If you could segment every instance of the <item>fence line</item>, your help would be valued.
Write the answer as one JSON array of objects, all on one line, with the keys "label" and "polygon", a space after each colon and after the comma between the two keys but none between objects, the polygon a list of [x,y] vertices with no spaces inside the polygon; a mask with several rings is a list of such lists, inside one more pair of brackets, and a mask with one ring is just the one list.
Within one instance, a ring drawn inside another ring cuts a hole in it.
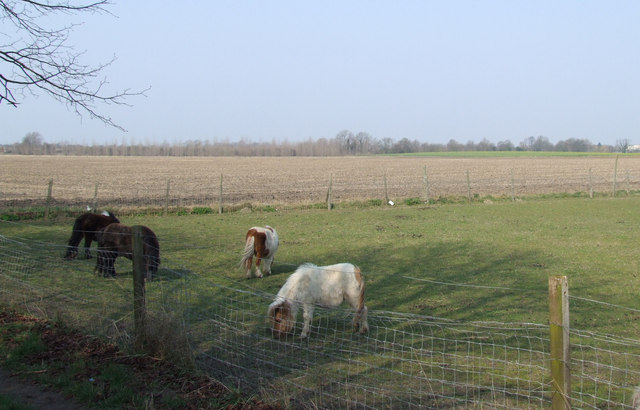
[{"label": "fence line", "polygon": [[[432,159],[397,159],[395,163],[387,158],[379,158],[385,163],[374,172],[356,167],[334,170],[329,175],[321,174],[325,169],[302,170],[285,175],[277,173],[278,169],[266,168],[260,171],[259,183],[250,175],[250,171],[236,164],[238,170],[218,171],[197,176],[195,171],[172,174],[170,170],[153,174],[144,168],[132,173],[124,185],[109,181],[87,182],[64,175],[55,180],[48,177],[34,185],[33,181],[14,181],[0,177],[0,210],[40,207],[77,208],[84,209],[88,206],[125,211],[146,208],[159,214],[195,208],[210,212],[238,209],[243,207],[282,204],[326,204],[328,210],[333,205],[349,201],[374,200],[399,202],[410,199],[431,202],[444,198],[463,198],[470,202],[481,198],[502,197],[514,200],[531,194],[581,193],[590,198],[596,193],[609,196],[632,193],[640,189],[640,158],[628,157],[619,162],[610,158],[591,158],[576,162],[567,167],[555,167],[546,159],[543,169],[531,169],[523,165],[505,165],[498,163],[481,169],[472,167],[474,163],[457,158],[457,168],[445,167]],[[369,167],[368,158],[349,158],[347,162],[361,161]],[[517,160],[532,166],[538,163],[530,158]],[[409,170],[404,167],[408,163],[416,167]],[[54,175],[64,172],[59,169]]]},{"label": "fence line", "polygon": [[[214,273],[200,274],[165,259],[157,279],[147,283],[147,309],[151,320],[167,324],[182,323],[188,335],[190,351],[199,367],[225,383],[300,407],[409,408],[487,407],[498,408],[549,408],[551,403],[549,332],[547,324],[458,321],[399,312],[369,311],[369,334],[359,335],[351,331],[351,312],[345,309],[316,309],[310,337],[302,340],[295,334],[279,340],[272,336],[266,323],[266,310],[274,295],[250,288],[248,284]],[[92,276],[93,261],[61,262],[62,249],[40,242],[10,239],[0,236],[0,292],[5,303],[41,316],[63,318],[66,322],[121,343],[133,344],[132,280],[126,275],[114,280]],[[583,408],[630,408],[634,387],[640,384],[640,341],[571,328],[572,406]]]}]

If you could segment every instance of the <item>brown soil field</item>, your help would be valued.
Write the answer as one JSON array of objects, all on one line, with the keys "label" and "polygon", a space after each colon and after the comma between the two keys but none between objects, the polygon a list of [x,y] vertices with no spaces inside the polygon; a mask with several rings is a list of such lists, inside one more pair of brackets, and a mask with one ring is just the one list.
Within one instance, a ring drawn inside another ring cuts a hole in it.
[{"label": "brown soil field", "polygon": [[[36,156],[1,155],[0,160],[0,208],[41,204],[45,202],[49,181],[52,181],[52,203],[85,206],[96,202],[102,206],[163,206],[168,198],[171,206],[207,205],[217,208],[221,176],[223,204],[300,204],[325,202],[331,180],[333,202],[385,198],[385,178],[388,198],[397,201],[408,198],[426,198],[428,189],[429,198],[475,195],[483,196],[522,196],[545,193],[597,192],[610,194],[613,190],[616,156],[496,158],[384,157],[374,156],[350,157],[131,157]],[[640,190],[640,156],[622,156],[617,160],[616,190]]]}]

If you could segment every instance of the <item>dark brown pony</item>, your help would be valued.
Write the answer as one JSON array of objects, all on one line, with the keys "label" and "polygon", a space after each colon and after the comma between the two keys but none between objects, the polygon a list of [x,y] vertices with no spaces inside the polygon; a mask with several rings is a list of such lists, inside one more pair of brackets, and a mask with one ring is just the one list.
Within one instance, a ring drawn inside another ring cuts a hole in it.
[{"label": "dark brown pony", "polygon": [[78,254],[78,246],[84,236],[84,241],[85,255],[87,259],[92,258],[90,248],[92,241],[97,241],[99,235],[108,224],[120,222],[112,212],[105,211],[101,214],[91,213],[86,213],[81,215],[75,220],[71,237],[68,243],[67,251],[64,257],[66,259],[74,259]]},{"label": "dark brown pony", "polygon": [[[98,238],[98,256],[95,271],[102,273],[104,277],[111,276],[116,277],[115,264],[116,257],[123,256],[129,259],[133,258],[133,227],[118,223],[112,223],[106,227],[102,233]],[[152,279],[157,272],[160,263],[159,250],[159,242],[154,232],[146,226],[141,226],[143,237],[143,249],[145,272],[146,279]]]}]

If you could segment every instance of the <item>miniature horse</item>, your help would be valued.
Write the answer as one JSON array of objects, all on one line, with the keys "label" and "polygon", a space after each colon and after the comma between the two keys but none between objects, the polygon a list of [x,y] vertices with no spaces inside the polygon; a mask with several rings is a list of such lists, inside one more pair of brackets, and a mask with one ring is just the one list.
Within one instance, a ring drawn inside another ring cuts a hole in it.
[{"label": "miniature horse", "polygon": [[349,263],[341,263],[333,265],[319,267],[312,264],[301,265],[286,281],[269,307],[267,315],[271,323],[271,327],[274,335],[280,337],[292,332],[300,305],[302,305],[304,324],[300,337],[304,338],[308,336],[315,305],[320,305],[326,307],[338,307],[345,299],[355,311],[353,322],[354,330],[363,333],[368,332],[367,310],[364,299],[365,293],[365,285],[362,273],[359,268]]},{"label": "miniature horse", "polygon": [[67,251],[64,258],[70,260],[75,258],[78,253],[78,246],[84,236],[84,242],[85,256],[88,260],[92,258],[90,248],[92,241],[97,241],[99,235],[108,224],[120,222],[113,213],[104,210],[102,214],[89,213],[85,213],[81,215],[75,220],[71,237],[68,243]]},{"label": "miniature horse", "polygon": [[[256,275],[261,278],[264,274],[271,275],[271,265],[278,247],[279,242],[278,235],[275,229],[267,225],[264,228],[260,227],[253,227],[249,229],[246,235],[244,253],[239,265],[245,269],[247,278],[251,278],[252,264],[253,257],[255,256]],[[265,262],[262,271],[260,267],[261,262]]]},{"label": "miniature horse", "polygon": [[[118,223],[114,223],[107,226],[98,239],[98,257],[95,269],[105,277],[109,276],[116,277],[115,265],[115,261],[118,256],[123,256],[129,259],[133,259],[133,227]],[[159,249],[159,242],[154,232],[146,226],[141,226],[143,237],[143,249],[145,272],[145,278],[152,279],[155,275],[160,264]]]}]

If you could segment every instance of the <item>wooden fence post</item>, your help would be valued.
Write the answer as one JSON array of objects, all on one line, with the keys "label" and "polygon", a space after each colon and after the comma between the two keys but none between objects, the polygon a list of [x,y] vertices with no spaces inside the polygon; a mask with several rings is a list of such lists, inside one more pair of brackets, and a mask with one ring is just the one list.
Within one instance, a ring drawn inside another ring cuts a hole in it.
[{"label": "wooden fence post", "polygon": [[593,169],[589,168],[589,196],[592,200],[593,198],[593,189],[592,174],[592,170]]},{"label": "wooden fence post", "polygon": [[164,215],[166,216],[168,213],[169,202],[170,184],[170,179],[168,179],[167,182],[166,190],[165,195],[165,200]]},{"label": "wooden fence post", "polygon": [[221,172],[220,178],[219,195],[218,208],[219,214],[222,214],[223,212],[222,200],[223,190],[223,175]]},{"label": "wooden fence post", "polygon": [[515,197],[515,178],[514,171],[512,168],[511,173],[511,192],[512,202],[515,202],[516,198]]},{"label": "wooden fence post", "polygon": [[467,170],[466,173],[466,177],[468,196],[468,203],[471,204],[472,199],[471,195],[470,178],[469,170]]},{"label": "wooden fence post", "polygon": [[617,176],[618,162],[619,156],[616,156],[615,164],[614,167],[613,186],[613,191],[612,196],[615,197],[616,195]]},{"label": "wooden fence post", "polygon": [[49,217],[50,207],[52,199],[52,191],[53,179],[49,179],[48,185],[46,201],[44,213],[44,220],[48,220]]},{"label": "wooden fence post", "polygon": [[552,399],[552,409],[556,410],[561,409],[570,409],[570,396],[571,392],[570,377],[569,317],[568,288],[568,281],[566,276],[553,276],[549,278],[549,312],[550,342],[550,363],[552,386],[551,385]]},{"label": "wooden fence post", "polygon": [[426,165],[424,165],[423,172],[423,182],[425,193],[425,201],[428,205],[430,199],[429,196],[429,183],[427,173]]},{"label": "wooden fence post", "polygon": [[330,174],[330,178],[329,185],[327,193],[326,202],[327,200],[327,210],[331,210],[332,206],[331,202],[332,200],[332,174]]},{"label": "wooden fence post", "polygon": [[387,174],[385,171],[384,178],[384,188],[385,204],[388,205],[389,205],[389,201],[387,185]]},{"label": "wooden fence post", "polygon": [[135,349],[144,349],[146,337],[146,319],[145,296],[145,269],[143,249],[143,234],[141,226],[137,225],[132,227],[133,257],[133,281],[134,303],[134,319]]}]

